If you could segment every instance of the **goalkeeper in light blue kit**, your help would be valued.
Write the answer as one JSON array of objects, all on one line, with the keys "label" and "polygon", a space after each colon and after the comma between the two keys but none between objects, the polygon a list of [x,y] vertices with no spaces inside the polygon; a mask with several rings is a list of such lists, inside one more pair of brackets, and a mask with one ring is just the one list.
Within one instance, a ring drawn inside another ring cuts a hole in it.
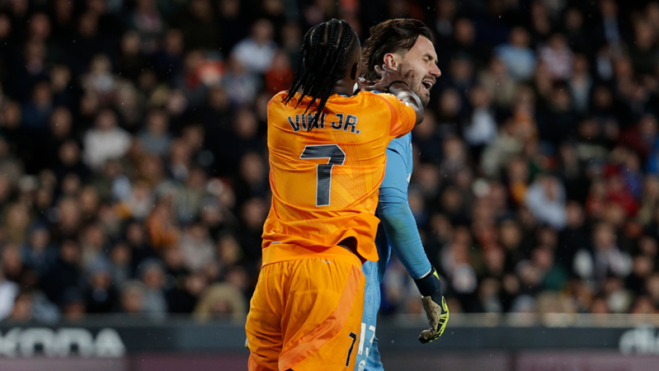
[{"label": "goalkeeper in light blue kit", "polygon": [[[391,142],[387,149],[387,160],[385,178],[380,188],[379,203],[376,214],[381,220],[377,240],[379,262],[366,262],[363,266],[366,284],[361,334],[358,344],[355,371],[377,371],[384,370],[380,357],[375,336],[377,315],[380,304],[380,287],[392,249],[414,280],[422,296],[423,305],[431,328],[422,332],[418,339],[423,343],[431,342],[441,336],[449,319],[449,312],[442,294],[441,284],[435,268],[430,264],[423,248],[416,224],[408,203],[408,187],[412,172],[413,161],[411,133]],[[430,90],[441,73],[437,65],[437,58],[430,31],[421,21],[410,19],[393,19],[370,28],[370,38],[365,42],[362,53],[363,87],[379,79],[383,69],[400,69],[404,75],[410,70],[414,71],[411,88],[427,107],[430,97]]]}]

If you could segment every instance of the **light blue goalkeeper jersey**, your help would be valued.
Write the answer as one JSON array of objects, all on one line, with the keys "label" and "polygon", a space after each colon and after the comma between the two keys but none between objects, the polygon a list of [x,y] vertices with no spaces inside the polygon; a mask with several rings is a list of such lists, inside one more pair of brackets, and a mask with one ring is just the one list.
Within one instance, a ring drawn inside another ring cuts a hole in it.
[{"label": "light blue goalkeeper jersey", "polygon": [[385,177],[380,188],[379,201],[376,214],[381,220],[376,240],[379,257],[378,263],[368,261],[362,266],[366,281],[364,307],[361,331],[357,351],[357,360],[355,364],[355,371],[384,371],[378,349],[378,341],[375,335],[377,320],[377,315],[380,305],[380,287],[392,249],[414,279],[419,279],[431,270],[431,265],[424,251],[414,217],[410,209],[408,199],[408,187],[413,168],[413,156],[411,138],[411,133],[392,141],[387,149],[387,160]]}]

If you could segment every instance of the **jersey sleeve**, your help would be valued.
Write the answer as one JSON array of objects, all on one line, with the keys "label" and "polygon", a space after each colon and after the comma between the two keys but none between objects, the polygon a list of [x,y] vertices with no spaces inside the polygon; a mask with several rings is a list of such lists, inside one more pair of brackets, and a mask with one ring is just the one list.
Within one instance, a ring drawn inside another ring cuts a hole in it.
[{"label": "jersey sleeve", "polygon": [[410,105],[401,101],[395,96],[391,94],[376,94],[377,97],[386,103],[390,111],[390,136],[395,137],[400,137],[410,132],[414,128],[416,121],[416,113]]},{"label": "jersey sleeve", "polygon": [[377,213],[389,244],[396,255],[405,267],[413,279],[419,279],[429,272],[432,268],[423,246],[417,227],[416,221],[413,215],[408,202],[408,185],[405,161],[399,153],[391,149],[387,149],[387,160],[385,177],[380,187],[380,195]]}]

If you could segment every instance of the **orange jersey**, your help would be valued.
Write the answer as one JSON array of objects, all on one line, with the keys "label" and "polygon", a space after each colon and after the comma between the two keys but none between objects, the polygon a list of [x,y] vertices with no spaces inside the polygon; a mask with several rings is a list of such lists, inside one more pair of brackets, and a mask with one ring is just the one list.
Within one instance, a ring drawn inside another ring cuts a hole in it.
[{"label": "orange jersey", "polygon": [[379,221],[374,215],[378,200],[378,190],[384,176],[386,160],[386,149],[391,140],[407,133],[413,129],[416,119],[416,114],[412,107],[390,94],[378,94],[365,92],[349,97],[333,95],[329,98],[319,120],[311,131],[307,131],[307,124],[315,114],[314,107],[304,114],[311,97],[305,97],[298,106],[299,92],[286,106],[282,102],[287,93],[281,92],[273,97],[268,106],[268,141],[270,168],[270,181],[273,197],[270,212],[264,225],[263,242],[265,264],[272,260],[281,260],[271,256],[267,250],[273,243],[281,243],[282,247],[293,245],[308,249],[307,253],[322,252],[353,236],[357,242],[357,251],[365,259],[377,262],[378,258],[374,242]]}]

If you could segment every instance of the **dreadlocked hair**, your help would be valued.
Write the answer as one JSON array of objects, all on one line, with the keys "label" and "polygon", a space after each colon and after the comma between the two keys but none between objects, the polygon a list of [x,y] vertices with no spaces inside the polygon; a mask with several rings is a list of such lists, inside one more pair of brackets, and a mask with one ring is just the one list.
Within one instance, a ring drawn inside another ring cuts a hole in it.
[{"label": "dreadlocked hair", "polygon": [[284,104],[288,104],[298,90],[302,89],[301,96],[296,106],[308,95],[312,98],[305,111],[305,115],[316,101],[318,101],[316,112],[312,120],[306,124],[309,132],[319,121],[320,116],[337,81],[343,78],[350,53],[356,45],[357,37],[351,26],[344,20],[333,19],[315,26],[308,31],[305,35],[297,67],[292,85],[283,101]]}]

